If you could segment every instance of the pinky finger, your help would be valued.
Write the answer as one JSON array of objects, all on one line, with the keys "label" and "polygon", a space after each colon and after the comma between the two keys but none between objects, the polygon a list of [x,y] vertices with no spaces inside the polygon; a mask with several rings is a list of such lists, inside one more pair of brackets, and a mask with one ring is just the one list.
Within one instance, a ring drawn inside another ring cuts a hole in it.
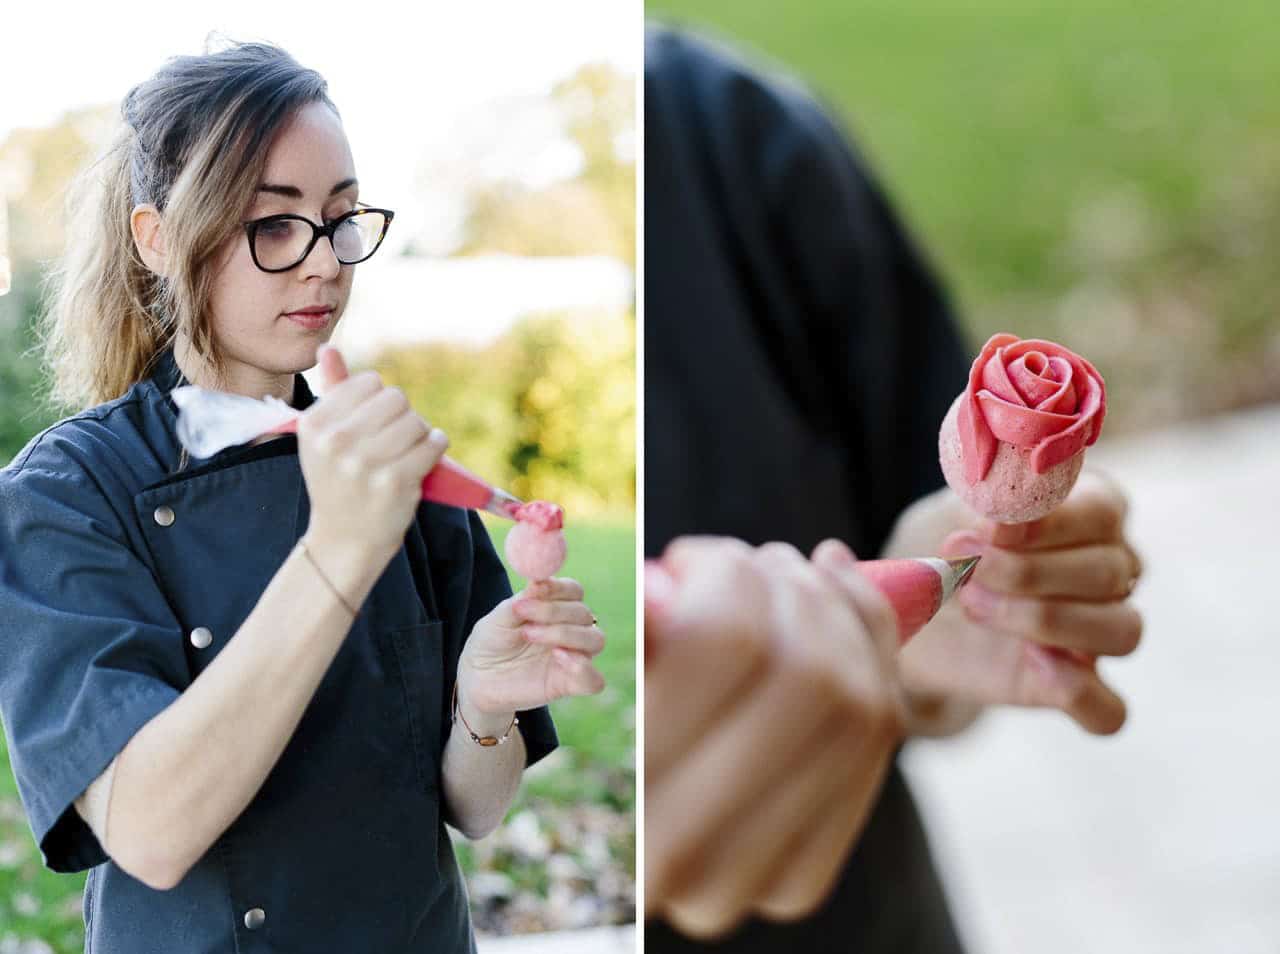
[{"label": "pinky finger", "polygon": [[1109,735],[1121,730],[1127,714],[1124,701],[1101,680],[1091,663],[1063,654],[1057,654],[1045,646],[1027,643],[1024,650],[1041,688],[1042,703],[1062,710],[1088,732],[1100,735]]},{"label": "pinky finger", "polygon": [[558,694],[563,696],[574,695],[593,695],[602,691],[605,685],[604,678],[591,662],[590,658],[582,653],[557,647],[552,650],[552,657],[557,661],[562,680],[560,687],[563,691]]}]

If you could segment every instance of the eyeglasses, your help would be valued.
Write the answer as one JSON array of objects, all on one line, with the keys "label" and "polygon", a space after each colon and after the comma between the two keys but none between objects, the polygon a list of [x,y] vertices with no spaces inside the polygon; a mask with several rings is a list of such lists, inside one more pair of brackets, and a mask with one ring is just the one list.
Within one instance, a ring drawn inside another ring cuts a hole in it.
[{"label": "eyeglasses", "polygon": [[391,210],[362,207],[338,217],[326,225],[318,226],[305,217],[293,214],[278,214],[242,223],[247,235],[254,264],[264,272],[275,273],[290,270],[305,260],[320,237],[327,237],[339,262],[344,265],[352,265],[369,259],[382,243],[394,214]]}]

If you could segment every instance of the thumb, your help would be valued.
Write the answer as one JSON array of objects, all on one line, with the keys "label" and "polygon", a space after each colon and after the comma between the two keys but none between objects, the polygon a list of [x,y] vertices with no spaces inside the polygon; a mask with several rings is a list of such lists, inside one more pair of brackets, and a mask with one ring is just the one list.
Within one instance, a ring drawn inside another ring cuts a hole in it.
[{"label": "thumb", "polygon": [[326,390],[346,379],[349,374],[347,366],[341,352],[335,347],[326,343],[320,346],[317,352],[317,362],[320,368],[322,383]]},{"label": "thumb", "polygon": [[644,562],[644,591],[643,598],[644,620],[643,634],[645,661],[648,662],[657,652],[662,642],[664,631],[662,625],[666,620],[670,605],[675,596],[675,580],[660,561],[651,559]]}]

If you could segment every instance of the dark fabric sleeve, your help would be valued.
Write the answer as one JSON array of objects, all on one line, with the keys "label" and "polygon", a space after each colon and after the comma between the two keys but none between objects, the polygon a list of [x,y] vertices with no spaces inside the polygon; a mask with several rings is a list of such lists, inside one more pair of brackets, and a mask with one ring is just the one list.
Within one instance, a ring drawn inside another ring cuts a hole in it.
[{"label": "dark fabric sleeve", "polygon": [[851,458],[861,527],[875,554],[884,544],[899,513],[915,499],[943,485],[937,447],[939,427],[952,400],[966,385],[969,362],[961,333],[942,285],[910,238],[886,196],[856,152],[816,100],[795,94],[786,98],[792,125],[789,141],[768,155],[764,179],[774,218],[778,249],[788,250],[796,290],[810,318],[828,394],[855,451]]},{"label": "dark fabric sleeve", "polygon": [[[476,623],[513,592],[506,570],[478,513],[469,510],[469,526],[473,547],[473,586],[463,633],[470,634]],[[518,712],[520,731],[526,747],[526,769],[558,747],[558,738],[548,706]],[[456,672],[456,658],[452,668]]]},{"label": "dark fabric sleeve", "polygon": [[937,456],[937,434],[945,412],[967,381],[967,348],[942,285],[860,155],[819,98],[794,79],[713,40],[669,31],[651,31],[646,53],[646,75],[679,109],[675,121],[697,159],[684,158],[688,174],[706,187],[709,206],[728,230],[721,233],[741,289],[755,310],[752,336],[766,343],[796,407],[810,425],[847,449],[858,539],[869,557],[882,547],[898,515],[910,502],[944,484]]},{"label": "dark fabric sleeve", "polygon": [[101,491],[85,477],[29,467],[0,471],[0,707],[12,768],[31,828],[46,865],[57,872],[81,871],[108,860],[101,846],[72,804],[141,727],[175,700],[187,679],[182,630],[147,566],[127,544],[116,515]]}]

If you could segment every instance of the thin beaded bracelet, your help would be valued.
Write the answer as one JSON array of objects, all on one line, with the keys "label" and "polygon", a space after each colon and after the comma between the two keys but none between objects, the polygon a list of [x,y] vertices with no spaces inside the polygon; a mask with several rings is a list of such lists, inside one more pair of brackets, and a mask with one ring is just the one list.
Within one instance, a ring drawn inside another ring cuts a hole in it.
[{"label": "thin beaded bracelet", "polygon": [[358,614],[351,606],[321,569],[310,553],[308,548],[303,540],[299,539],[297,544],[306,558],[326,585],[338,600],[351,615],[353,620],[357,618]]},{"label": "thin beaded bracelet", "polygon": [[518,723],[518,715],[514,714],[511,722],[502,737],[488,736],[479,736],[467,723],[459,707],[457,696],[457,684],[455,680],[452,693],[452,700],[453,722],[461,720],[472,740],[483,747],[489,747],[504,744],[510,740],[512,731]]}]

